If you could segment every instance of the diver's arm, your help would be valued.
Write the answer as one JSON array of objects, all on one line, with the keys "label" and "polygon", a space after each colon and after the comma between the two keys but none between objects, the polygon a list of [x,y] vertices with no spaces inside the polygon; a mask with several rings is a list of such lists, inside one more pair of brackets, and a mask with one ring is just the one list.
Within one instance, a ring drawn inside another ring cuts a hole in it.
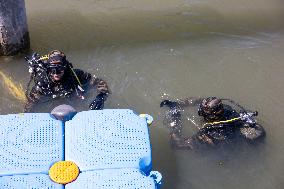
[{"label": "diver's arm", "polygon": [[42,95],[42,94],[39,90],[38,91],[36,86],[35,85],[27,96],[27,101],[24,106],[24,110],[22,111],[26,112],[30,112],[34,103],[36,103],[38,100],[39,102],[39,100]]},{"label": "diver's arm", "polygon": [[101,93],[97,95],[95,99],[89,106],[90,109],[93,110],[102,110],[104,107],[104,102],[105,102],[107,98],[107,94]]},{"label": "diver's arm", "polygon": [[167,118],[168,126],[170,130],[170,139],[171,147],[175,149],[192,149],[193,147],[191,141],[191,140],[183,138],[182,135],[182,129],[181,110],[176,104],[176,102],[174,102],[167,100],[165,100],[161,102],[160,106],[163,107],[164,105],[170,108],[170,109],[167,114],[169,114],[165,117]]},{"label": "diver's arm", "polygon": [[94,110],[99,110],[103,109],[105,100],[106,100],[109,93],[109,90],[107,84],[104,80],[97,78],[94,74],[93,78],[90,73],[82,71],[83,70],[77,69],[72,69],[71,67],[71,70],[77,81],[78,85],[82,87],[88,83],[90,83],[90,87],[91,86],[95,88],[97,94],[95,100],[89,105],[89,109]]},{"label": "diver's arm", "polygon": [[91,81],[92,83],[92,78],[91,74],[80,69],[76,69],[70,68],[72,73],[74,77],[73,78],[75,82],[76,83],[82,87],[86,85],[87,84]]},{"label": "diver's arm", "polygon": [[93,77],[93,81],[92,79],[91,84],[94,86],[96,86],[97,95],[94,101],[90,104],[89,108],[92,110],[99,110],[103,109],[104,105],[104,101],[105,102],[107,98],[109,93],[110,93],[108,87],[107,83],[103,80],[95,77]]},{"label": "diver's arm", "polygon": [[199,105],[202,101],[202,98],[194,97],[190,97],[182,100],[178,100],[177,102],[180,107],[190,107]]},{"label": "diver's arm", "polygon": [[200,104],[202,100],[201,98],[193,97],[189,97],[191,98],[187,98],[183,100],[172,101],[170,100],[164,100],[160,103],[160,107],[166,106],[170,108],[170,109],[174,109],[178,107],[180,108],[196,106]]},{"label": "diver's arm", "polygon": [[93,78],[90,73],[84,71],[79,69],[73,69],[73,70],[75,73],[75,79],[76,79],[78,84],[80,85],[84,85],[88,83],[89,82],[92,87],[96,87],[96,90],[98,94],[102,93],[104,94],[108,94],[110,93],[107,85],[106,81],[95,76],[94,74]]}]

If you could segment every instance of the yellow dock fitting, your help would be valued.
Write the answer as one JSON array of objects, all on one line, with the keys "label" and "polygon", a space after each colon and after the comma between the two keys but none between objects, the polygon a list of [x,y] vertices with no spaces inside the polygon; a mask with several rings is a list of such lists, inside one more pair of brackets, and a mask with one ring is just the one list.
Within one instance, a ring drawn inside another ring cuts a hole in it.
[{"label": "yellow dock fitting", "polygon": [[78,177],[79,173],[79,169],[77,165],[74,162],[70,161],[59,161],[52,165],[50,169],[49,170],[49,176],[51,179],[53,181],[60,184],[67,184],[74,181]]},{"label": "yellow dock fitting", "polygon": [[150,125],[151,125],[153,121],[153,117],[147,114],[140,114],[139,116],[146,119],[147,124]]}]

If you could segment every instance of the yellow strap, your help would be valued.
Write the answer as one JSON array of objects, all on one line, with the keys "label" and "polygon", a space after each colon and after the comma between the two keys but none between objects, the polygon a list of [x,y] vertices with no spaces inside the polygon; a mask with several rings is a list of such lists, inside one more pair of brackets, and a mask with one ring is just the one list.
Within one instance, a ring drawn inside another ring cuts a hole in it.
[{"label": "yellow strap", "polygon": [[78,82],[81,87],[82,87],[82,85],[78,77],[73,68],[70,67],[70,68],[72,71]]},{"label": "yellow strap", "polygon": [[205,127],[208,125],[216,125],[222,123],[227,123],[239,120],[242,118],[238,117],[237,118],[233,118],[228,120],[215,122],[210,123],[206,123],[202,126]]}]

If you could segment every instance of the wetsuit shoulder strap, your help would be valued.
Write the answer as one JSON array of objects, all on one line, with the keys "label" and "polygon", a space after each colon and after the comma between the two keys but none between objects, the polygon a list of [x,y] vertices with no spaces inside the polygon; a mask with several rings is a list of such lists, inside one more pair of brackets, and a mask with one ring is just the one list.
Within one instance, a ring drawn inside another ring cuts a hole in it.
[{"label": "wetsuit shoulder strap", "polygon": [[69,67],[71,70],[77,81],[80,86],[80,87],[84,87],[83,86],[78,76],[74,70],[70,65]]}]

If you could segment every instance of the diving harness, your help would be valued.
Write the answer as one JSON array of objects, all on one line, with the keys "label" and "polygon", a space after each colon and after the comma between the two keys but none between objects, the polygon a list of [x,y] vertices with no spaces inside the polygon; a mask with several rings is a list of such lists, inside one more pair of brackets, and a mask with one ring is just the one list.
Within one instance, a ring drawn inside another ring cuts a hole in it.
[{"label": "diving harness", "polygon": [[242,106],[234,101],[230,99],[221,99],[221,100],[225,101],[224,100],[228,101],[233,104],[240,108],[241,110],[239,114],[239,117],[237,117],[230,119],[222,121],[219,121],[208,123],[203,124],[202,128],[201,129],[221,128],[223,127],[223,123],[231,123],[237,121],[242,121],[250,125],[251,126],[255,126],[257,122],[254,118],[254,117],[258,116],[258,112],[256,111],[252,112],[247,110]]}]

